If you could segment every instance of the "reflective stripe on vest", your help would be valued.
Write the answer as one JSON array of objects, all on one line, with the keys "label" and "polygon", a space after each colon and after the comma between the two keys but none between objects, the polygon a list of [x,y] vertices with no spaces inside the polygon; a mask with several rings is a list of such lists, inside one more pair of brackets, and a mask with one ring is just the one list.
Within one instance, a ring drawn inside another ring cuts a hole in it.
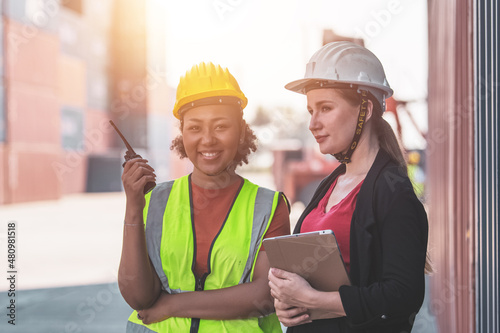
[{"label": "reflective stripe on vest", "polygon": [[[186,292],[195,290],[197,281],[192,270],[195,252],[195,244],[192,220],[192,197],[189,177],[185,176],[177,180],[157,185],[146,197],[146,207],[144,213],[144,218],[146,225],[146,238],[149,256],[165,290],[170,293]],[[204,290],[218,289],[252,281],[257,254],[261,245],[261,241],[270,224],[278,202],[279,193],[257,186],[245,179],[223,226],[216,237],[210,249],[209,272],[204,285]],[[223,321],[201,320],[199,332],[225,332],[229,331],[262,332],[262,327],[267,327],[266,331],[281,332],[279,323],[275,315],[262,318],[256,317],[244,320],[227,320]],[[137,319],[135,310],[130,317],[127,332],[188,332],[191,325],[191,318],[170,318],[162,322],[145,326]],[[136,326],[146,327],[149,331],[142,331]]]},{"label": "reflective stripe on vest", "polygon": [[154,331],[145,326],[129,321],[127,323],[126,329],[126,333],[156,333],[156,331]]}]

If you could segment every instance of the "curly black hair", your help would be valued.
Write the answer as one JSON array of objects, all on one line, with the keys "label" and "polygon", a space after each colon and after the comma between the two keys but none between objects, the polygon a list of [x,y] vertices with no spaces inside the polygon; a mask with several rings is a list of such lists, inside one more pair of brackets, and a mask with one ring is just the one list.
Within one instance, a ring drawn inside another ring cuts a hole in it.
[{"label": "curly black hair", "polygon": [[[243,120],[244,124],[244,128],[245,134],[243,142],[239,143],[238,149],[236,154],[234,158],[234,164],[239,165],[248,164],[248,156],[253,152],[257,151],[257,137],[253,131],[246,122],[247,121]],[[185,148],[183,142],[183,138],[182,134],[176,137],[171,143],[170,150],[177,152],[181,159],[188,157],[186,153]],[[180,125],[181,132],[182,132],[183,124],[182,119]]]}]

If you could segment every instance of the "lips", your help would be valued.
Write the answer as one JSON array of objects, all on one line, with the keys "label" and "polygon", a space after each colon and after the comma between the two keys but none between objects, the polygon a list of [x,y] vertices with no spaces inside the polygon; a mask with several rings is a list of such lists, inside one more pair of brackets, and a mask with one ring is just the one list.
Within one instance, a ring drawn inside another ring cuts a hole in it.
[{"label": "lips", "polygon": [[314,136],[318,144],[319,143],[320,143],[326,140],[327,136],[328,135],[316,135]]},{"label": "lips", "polygon": [[213,160],[211,159],[215,159],[222,153],[218,151],[214,152],[200,152],[200,153],[204,159]]}]

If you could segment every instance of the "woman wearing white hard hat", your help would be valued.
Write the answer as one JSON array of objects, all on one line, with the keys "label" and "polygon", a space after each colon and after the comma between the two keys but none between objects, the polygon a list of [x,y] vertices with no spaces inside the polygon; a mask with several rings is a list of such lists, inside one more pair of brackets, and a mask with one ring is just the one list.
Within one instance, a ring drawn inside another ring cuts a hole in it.
[{"label": "woman wearing white hard hat", "polygon": [[[297,274],[273,268],[269,271],[269,282],[275,302],[276,313],[289,332],[410,332],[416,314],[421,306],[424,295],[424,270],[429,268],[426,262],[428,227],[426,212],[416,196],[406,172],[406,163],[392,129],[382,117],[386,100],[393,92],[386,79],[383,67],[375,55],[365,48],[350,42],[335,42],[324,46],[314,54],[307,65],[305,78],[287,84],[286,89],[307,95],[307,109],[311,116],[309,128],[316,140],[322,153],[334,155],[341,163],[320,185],[296,225],[294,233],[330,229],[334,231],[352,284],[341,286],[338,291],[328,292],[316,290]],[[321,309],[330,313],[327,319],[310,320],[308,309]]]},{"label": "woman wearing white hard hat", "polygon": [[256,137],[243,118],[243,111],[248,101],[235,79],[228,70],[210,63],[196,65],[181,78],[178,86],[173,114],[180,122],[181,134],[173,142],[171,148],[183,158],[187,157],[194,164],[192,173],[177,179],[159,184],[144,196],[143,189],[145,184],[155,180],[154,171],[144,159],[132,159],[125,164],[122,178],[127,198],[123,246],[118,281],[123,298],[135,310],[128,319],[127,332],[133,333],[152,332],[281,332],[281,327],[274,311],[267,278],[269,263],[262,245],[262,238],[290,234],[289,212],[285,197],[282,193],[257,186],[236,173],[237,166],[248,162],[248,157],[256,148]]}]

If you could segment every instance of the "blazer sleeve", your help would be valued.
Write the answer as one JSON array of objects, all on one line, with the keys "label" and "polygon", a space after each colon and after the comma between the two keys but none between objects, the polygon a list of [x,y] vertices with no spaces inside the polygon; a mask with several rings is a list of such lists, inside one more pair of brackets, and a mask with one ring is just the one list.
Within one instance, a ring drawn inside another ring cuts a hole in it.
[{"label": "blazer sleeve", "polygon": [[425,284],[424,277],[424,269],[426,257],[428,228],[427,217],[424,208],[411,189],[411,184],[404,184],[398,189],[385,188],[377,193],[377,198],[374,202],[376,223],[373,232],[378,232],[380,247],[379,258],[375,263],[376,281],[366,286],[342,286],[339,291],[349,325],[358,328],[362,328],[374,325],[383,325],[395,321],[399,322],[413,320],[423,301]]}]

